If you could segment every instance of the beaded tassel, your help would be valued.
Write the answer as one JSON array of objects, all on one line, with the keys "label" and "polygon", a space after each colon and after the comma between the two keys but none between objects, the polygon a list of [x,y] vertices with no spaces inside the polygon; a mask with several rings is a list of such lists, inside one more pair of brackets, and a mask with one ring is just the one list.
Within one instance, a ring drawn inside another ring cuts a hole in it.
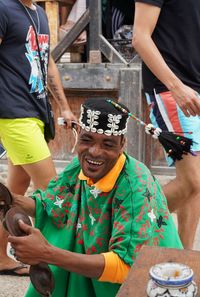
[{"label": "beaded tassel", "polygon": [[[151,134],[154,139],[158,139],[160,143],[161,143],[167,154],[170,157],[175,161],[177,160],[181,160],[183,157],[183,155],[187,155],[189,153],[193,155],[197,155],[191,150],[192,143],[193,145],[193,140],[183,136],[176,134],[173,132],[166,131],[162,131],[160,128],[156,128],[151,124],[147,124],[131,113],[124,108],[119,104],[109,99],[107,101],[112,104],[118,109],[125,113],[127,113],[130,117],[141,125],[145,127],[145,131],[147,134]],[[187,132],[185,133],[191,134],[191,132]],[[185,132],[180,132],[183,133]]]}]

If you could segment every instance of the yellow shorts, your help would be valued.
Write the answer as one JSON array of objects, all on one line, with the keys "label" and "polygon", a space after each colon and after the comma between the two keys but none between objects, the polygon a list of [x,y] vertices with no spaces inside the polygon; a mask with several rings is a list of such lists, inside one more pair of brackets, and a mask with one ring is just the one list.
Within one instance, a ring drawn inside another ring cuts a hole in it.
[{"label": "yellow shorts", "polygon": [[0,119],[0,139],[7,152],[8,156],[14,165],[20,165],[34,163],[45,159],[51,155],[47,144],[44,138],[44,124],[41,120],[34,118],[19,118],[17,119]]}]

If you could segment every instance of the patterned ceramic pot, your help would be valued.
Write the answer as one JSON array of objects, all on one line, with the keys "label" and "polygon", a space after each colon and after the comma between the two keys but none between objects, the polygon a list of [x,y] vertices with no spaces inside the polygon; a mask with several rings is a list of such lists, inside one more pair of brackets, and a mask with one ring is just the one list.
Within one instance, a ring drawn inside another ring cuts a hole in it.
[{"label": "patterned ceramic pot", "polygon": [[150,297],[193,297],[197,296],[197,287],[193,279],[193,273],[192,269],[187,266],[183,264],[175,263],[162,263],[152,266],[149,273],[151,278],[148,283],[147,288],[147,295]]}]

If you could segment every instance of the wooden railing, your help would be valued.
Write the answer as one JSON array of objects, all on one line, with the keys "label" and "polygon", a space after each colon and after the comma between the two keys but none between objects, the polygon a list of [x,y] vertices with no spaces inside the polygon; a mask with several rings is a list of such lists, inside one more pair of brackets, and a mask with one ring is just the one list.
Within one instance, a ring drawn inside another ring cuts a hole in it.
[{"label": "wooden railing", "polygon": [[35,0],[35,2],[42,4],[42,5],[46,12],[48,17],[49,22],[49,26],[51,35],[51,49],[52,49],[57,45],[58,41],[58,31],[60,23],[59,12],[59,6],[64,6],[62,5],[68,6],[72,6],[75,2],[75,0]]}]

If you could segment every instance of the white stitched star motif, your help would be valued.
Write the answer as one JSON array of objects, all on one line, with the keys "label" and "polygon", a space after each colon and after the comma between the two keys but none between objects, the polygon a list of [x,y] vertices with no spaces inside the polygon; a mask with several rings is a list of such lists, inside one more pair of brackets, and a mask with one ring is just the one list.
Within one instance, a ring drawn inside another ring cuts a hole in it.
[{"label": "white stitched star motif", "polygon": [[87,122],[89,125],[90,129],[94,128],[96,128],[94,127],[99,125],[98,118],[99,120],[99,115],[102,114],[98,111],[87,110]]},{"label": "white stitched star motif", "polygon": [[77,224],[76,228],[77,230],[82,228],[82,224],[79,222],[79,218]]},{"label": "white stitched star motif", "polygon": [[94,196],[95,200],[97,197],[101,192],[101,190],[100,190],[95,187],[94,189],[90,190],[90,193]]},{"label": "white stitched star motif", "polygon": [[91,225],[93,225],[96,220],[92,215],[90,212],[89,216],[91,220]]},{"label": "white stitched star motif", "polygon": [[152,223],[156,218],[156,217],[154,213],[154,212],[152,208],[151,212],[148,213],[148,216],[150,219]]},{"label": "white stitched star motif", "polygon": [[59,206],[57,207],[61,208],[64,201],[65,200],[60,199],[57,195],[56,198],[56,202],[55,200],[54,205]]},{"label": "white stitched star motif", "polygon": [[114,132],[119,130],[119,127],[120,121],[122,117],[121,115],[115,115],[109,114],[108,117],[108,122],[107,127],[111,129],[110,130],[106,130],[107,133],[113,134]]}]

